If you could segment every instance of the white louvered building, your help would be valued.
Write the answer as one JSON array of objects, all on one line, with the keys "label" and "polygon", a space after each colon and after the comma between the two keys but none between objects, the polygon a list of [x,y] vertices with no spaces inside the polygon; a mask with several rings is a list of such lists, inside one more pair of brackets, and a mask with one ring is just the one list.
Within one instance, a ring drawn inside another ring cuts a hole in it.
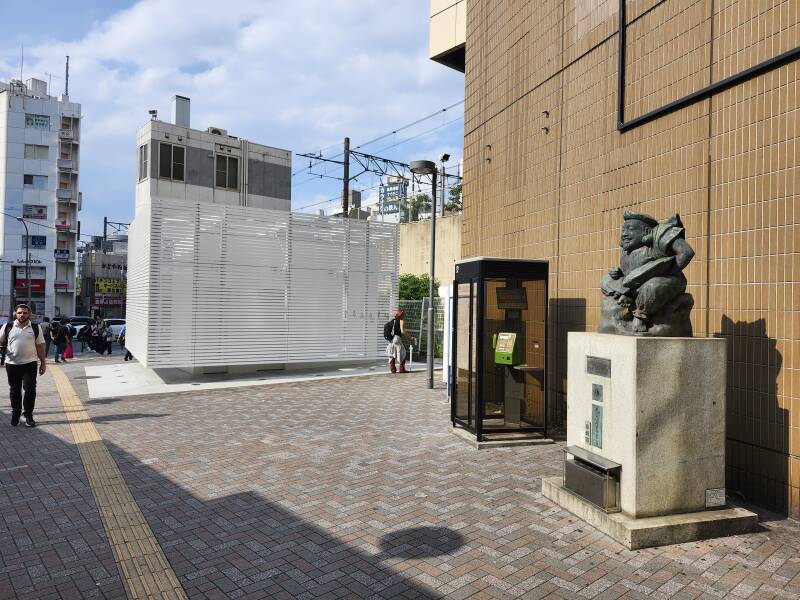
[{"label": "white louvered building", "polygon": [[384,355],[382,326],[397,303],[398,235],[396,225],[290,213],[291,154],[287,151],[261,146],[220,133],[202,132],[180,125],[152,121],[139,132],[139,174],[135,218],[130,227],[127,305],[127,347],[145,367],[208,370],[257,367],[292,368],[321,363],[349,364],[372,361]]}]

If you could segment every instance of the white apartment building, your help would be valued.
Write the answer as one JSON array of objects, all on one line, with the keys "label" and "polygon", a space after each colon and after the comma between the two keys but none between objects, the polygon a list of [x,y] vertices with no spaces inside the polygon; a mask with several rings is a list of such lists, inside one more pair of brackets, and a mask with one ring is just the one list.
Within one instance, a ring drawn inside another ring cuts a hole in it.
[{"label": "white apartment building", "polygon": [[[0,315],[6,315],[15,303],[28,302],[39,316],[72,316],[75,309],[75,261],[76,243],[79,232],[78,212],[80,208],[79,175],[79,150],[81,118],[81,106],[62,95],[55,97],[48,94],[46,82],[29,78],[24,84],[20,81],[0,82],[0,211],[0,238],[2,242],[0,261]],[[26,270],[26,240],[30,255],[30,298]]]},{"label": "white apartment building", "polygon": [[350,219],[291,213],[291,152],[234,137],[216,126],[201,131],[189,127],[189,98],[174,97],[172,124],[153,119],[138,131],[137,154],[136,213],[129,230],[126,312],[128,348],[145,367],[214,371],[288,368],[311,363],[349,363],[371,361],[383,354],[382,326],[397,303],[398,227]]}]

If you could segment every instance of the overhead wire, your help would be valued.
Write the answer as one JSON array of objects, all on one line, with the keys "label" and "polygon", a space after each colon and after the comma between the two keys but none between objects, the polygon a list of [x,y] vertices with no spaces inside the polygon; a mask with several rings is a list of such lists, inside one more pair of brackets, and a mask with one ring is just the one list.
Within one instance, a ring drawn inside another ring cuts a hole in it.
[{"label": "overhead wire", "polygon": [[[376,137],[353,148],[355,150],[363,148],[374,143],[395,135],[400,132],[415,126],[430,119],[441,115],[447,111],[465,103],[463,99],[459,101],[434,112],[419,119]],[[301,169],[292,174],[293,177],[301,173],[308,171],[321,162],[326,162],[323,160],[319,160],[315,163],[311,164],[313,159],[309,159],[309,166]],[[343,151],[325,158],[332,160],[343,156]],[[320,158],[322,155],[322,151],[320,151]],[[328,148],[336,147],[335,145]]]}]

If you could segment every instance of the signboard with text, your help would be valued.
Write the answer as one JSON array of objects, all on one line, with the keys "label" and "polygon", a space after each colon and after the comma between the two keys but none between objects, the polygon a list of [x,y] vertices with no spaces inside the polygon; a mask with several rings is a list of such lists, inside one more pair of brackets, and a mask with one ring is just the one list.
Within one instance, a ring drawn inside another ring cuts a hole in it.
[{"label": "signboard with text", "polygon": [[126,280],[122,279],[115,279],[99,278],[95,280],[95,293],[109,293],[124,294],[126,291]]},{"label": "signboard with text", "polygon": [[40,219],[47,220],[47,206],[41,205],[32,205],[25,204],[23,207],[23,219]]},{"label": "signboard with text", "polygon": [[123,306],[125,303],[125,295],[121,293],[110,293],[100,292],[96,294],[95,292],[93,305],[98,306]]}]

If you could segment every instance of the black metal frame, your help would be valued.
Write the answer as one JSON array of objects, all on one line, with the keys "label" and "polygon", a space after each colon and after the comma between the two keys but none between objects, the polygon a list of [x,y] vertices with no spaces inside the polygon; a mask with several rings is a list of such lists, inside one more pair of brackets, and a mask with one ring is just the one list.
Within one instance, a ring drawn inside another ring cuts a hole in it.
[{"label": "black metal frame", "polygon": [[625,122],[624,116],[625,90],[625,75],[626,71],[625,58],[627,20],[626,15],[626,0],[619,0],[618,54],[617,129],[621,132],[627,131],[698,102],[753,78],[796,60],[800,58],[800,46],[751,67],[718,82],[714,83],[665,105]]},{"label": "black metal frame", "polygon": [[[549,296],[548,281],[549,265],[547,261],[539,261],[493,258],[482,258],[474,260],[457,263],[455,277],[453,284],[453,309],[451,339],[453,374],[453,382],[451,400],[451,422],[454,427],[461,427],[476,435],[477,442],[484,441],[483,415],[485,407],[483,370],[484,362],[482,347],[484,334],[485,300],[485,280],[510,278],[544,282],[545,305],[544,310],[545,336],[544,371],[542,384],[544,401],[543,426],[533,426],[521,428],[492,428],[491,433],[541,432],[546,438],[549,410],[547,381],[548,363],[548,306]],[[456,416],[456,407],[458,399],[457,366],[457,337],[459,284],[470,284],[468,359],[468,365],[472,366],[473,339],[477,339],[474,369],[474,387],[472,383],[473,371],[470,369],[467,391],[467,417],[466,421]],[[478,302],[475,323],[472,318],[475,301]],[[475,412],[474,419],[475,427],[470,425],[474,405]]]}]

